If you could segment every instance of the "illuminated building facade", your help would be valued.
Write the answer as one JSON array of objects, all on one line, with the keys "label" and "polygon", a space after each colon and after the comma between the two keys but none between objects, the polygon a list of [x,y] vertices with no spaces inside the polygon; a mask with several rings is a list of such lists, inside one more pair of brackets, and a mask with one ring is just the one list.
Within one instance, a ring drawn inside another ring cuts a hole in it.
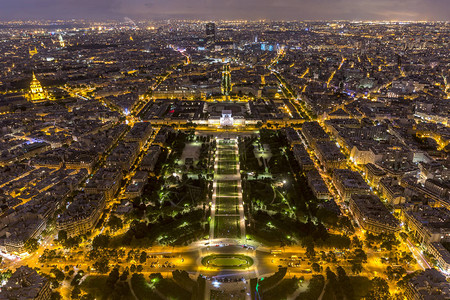
[{"label": "illuminated building facade", "polygon": [[47,94],[42,87],[42,86],[35,76],[34,71],[32,80],[30,84],[30,91],[27,95],[28,100],[32,102],[39,102],[46,101],[48,96]]},{"label": "illuminated building facade", "polygon": [[222,117],[220,119],[220,125],[223,126],[233,126],[233,122],[232,111],[230,110],[223,110],[222,113]]}]

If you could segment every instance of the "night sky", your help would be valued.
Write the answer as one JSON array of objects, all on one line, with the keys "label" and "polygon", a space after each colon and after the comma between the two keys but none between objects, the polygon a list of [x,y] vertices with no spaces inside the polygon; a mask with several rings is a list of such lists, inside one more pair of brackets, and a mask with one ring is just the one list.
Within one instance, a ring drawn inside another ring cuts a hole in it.
[{"label": "night sky", "polygon": [[96,20],[117,19],[127,17],[138,20],[175,18],[200,19],[253,19],[316,20],[336,20],[340,19],[351,20],[441,20],[445,21],[450,19],[450,0],[219,0],[79,0],[0,0],[0,20],[29,19],[58,19],[79,18]]}]

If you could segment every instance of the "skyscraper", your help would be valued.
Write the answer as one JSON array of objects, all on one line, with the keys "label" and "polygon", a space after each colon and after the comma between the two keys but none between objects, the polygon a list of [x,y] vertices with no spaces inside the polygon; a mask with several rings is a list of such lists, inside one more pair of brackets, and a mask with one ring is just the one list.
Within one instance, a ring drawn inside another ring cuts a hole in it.
[{"label": "skyscraper", "polygon": [[206,26],[206,34],[207,38],[213,41],[215,41],[216,37],[216,28],[215,23],[207,23]]}]

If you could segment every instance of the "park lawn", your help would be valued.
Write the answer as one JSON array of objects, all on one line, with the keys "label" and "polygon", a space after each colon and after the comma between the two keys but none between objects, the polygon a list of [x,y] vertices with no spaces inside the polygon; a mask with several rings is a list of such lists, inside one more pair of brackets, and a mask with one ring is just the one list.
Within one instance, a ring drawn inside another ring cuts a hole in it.
[{"label": "park lawn", "polygon": [[233,175],[237,173],[237,170],[236,163],[219,163],[218,170],[218,174],[221,175]]},{"label": "park lawn", "polygon": [[216,214],[237,214],[239,213],[238,206],[238,198],[236,197],[217,197],[216,200]]},{"label": "park lawn", "polygon": [[253,240],[257,242],[265,245],[271,247],[279,247],[280,245],[280,241],[276,240],[272,240],[266,239],[262,236],[256,235],[252,233],[251,234],[247,228],[246,232],[247,240]]},{"label": "park lawn", "polygon": [[207,256],[202,259],[202,264],[205,266],[211,266],[216,268],[231,269],[245,269],[253,265],[253,259],[247,256],[239,254],[234,255],[232,254],[212,254],[214,255]]},{"label": "park lawn", "polygon": [[[295,292],[298,287],[300,281],[296,278],[291,278],[287,279],[285,278],[277,285],[268,291],[264,293],[263,297],[264,299],[279,300],[289,299],[289,295]],[[325,299],[327,298],[322,298]]]},{"label": "park lawn", "polygon": [[227,197],[237,196],[238,190],[237,185],[237,181],[233,180],[229,181],[219,181],[221,180],[217,181],[217,196],[229,196]]},{"label": "park lawn", "polygon": [[215,237],[218,238],[240,238],[240,236],[239,217],[215,216]]},{"label": "park lawn", "polygon": [[177,284],[171,279],[163,279],[156,284],[156,287],[158,291],[169,299],[178,300],[191,299],[192,295],[191,293],[181,287]]},{"label": "park lawn", "polygon": [[236,258],[215,258],[212,263],[217,266],[239,266],[246,263],[246,260],[244,260]]},{"label": "park lawn", "polygon": [[223,160],[236,161],[237,157],[236,152],[232,150],[221,150],[219,154],[219,160]]},{"label": "park lawn", "polygon": [[[90,275],[81,283],[80,288],[83,292],[92,294],[96,299],[108,299],[112,293],[117,292],[106,285],[107,276],[97,275]],[[124,289],[121,289],[121,299],[127,300],[130,299],[130,300],[134,299],[127,283],[128,282],[124,282],[119,281],[115,284],[123,284]]]},{"label": "park lawn", "polygon": [[137,273],[132,276],[131,280],[131,284],[134,292],[139,300],[160,300],[161,298],[153,291],[154,287],[151,286],[146,280],[143,274],[137,274]]},{"label": "park lawn", "polygon": [[349,276],[350,281],[353,287],[355,294],[355,299],[360,299],[366,296],[367,292],[371,289],[371,282],[369,278],[362,276]]}]

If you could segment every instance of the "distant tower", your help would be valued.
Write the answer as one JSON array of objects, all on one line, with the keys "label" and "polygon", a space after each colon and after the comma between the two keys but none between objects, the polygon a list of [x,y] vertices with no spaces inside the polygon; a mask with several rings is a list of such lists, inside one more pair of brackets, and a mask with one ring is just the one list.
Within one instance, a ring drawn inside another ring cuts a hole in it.
[{"label": "distant tower", "polygon": [[65,42],[62,37],[61,34],[59,34],[58,41],[60,45],[61,48],[64,48],[65,46]]},{"label": "distant tower", "polygon": [[34,56],[34,55],[38,53],[37,49],[36,48],[35,46],[34,49],[29,49],[29,52],[30,58]]},{"label": "distant tower", "polygon": [[223,95],[228,96],[230,95],[232,89],[231,82],[231,75],[230,66],[227,64],[223,66],[222,76],[222,80],[221,89]]},{"label": "distant tower", "polygon": [[30,90],[27,96],[28,96],[28,100],[32,102],[41,102],[47,100],[47,93],[43,90],[42,86],[35,76],[34,71],[32,80],[30,84]]},{"label": "distant tower", "polygon": [[399,68],[402,64],[402,58],[400,54],[397,54],[397,64]]},{"label": "distant tower", "polygon": [[215,41],[216,39],[216,28],[215,23],[207,23],[206,26],[206,35],[209,40]]}]

